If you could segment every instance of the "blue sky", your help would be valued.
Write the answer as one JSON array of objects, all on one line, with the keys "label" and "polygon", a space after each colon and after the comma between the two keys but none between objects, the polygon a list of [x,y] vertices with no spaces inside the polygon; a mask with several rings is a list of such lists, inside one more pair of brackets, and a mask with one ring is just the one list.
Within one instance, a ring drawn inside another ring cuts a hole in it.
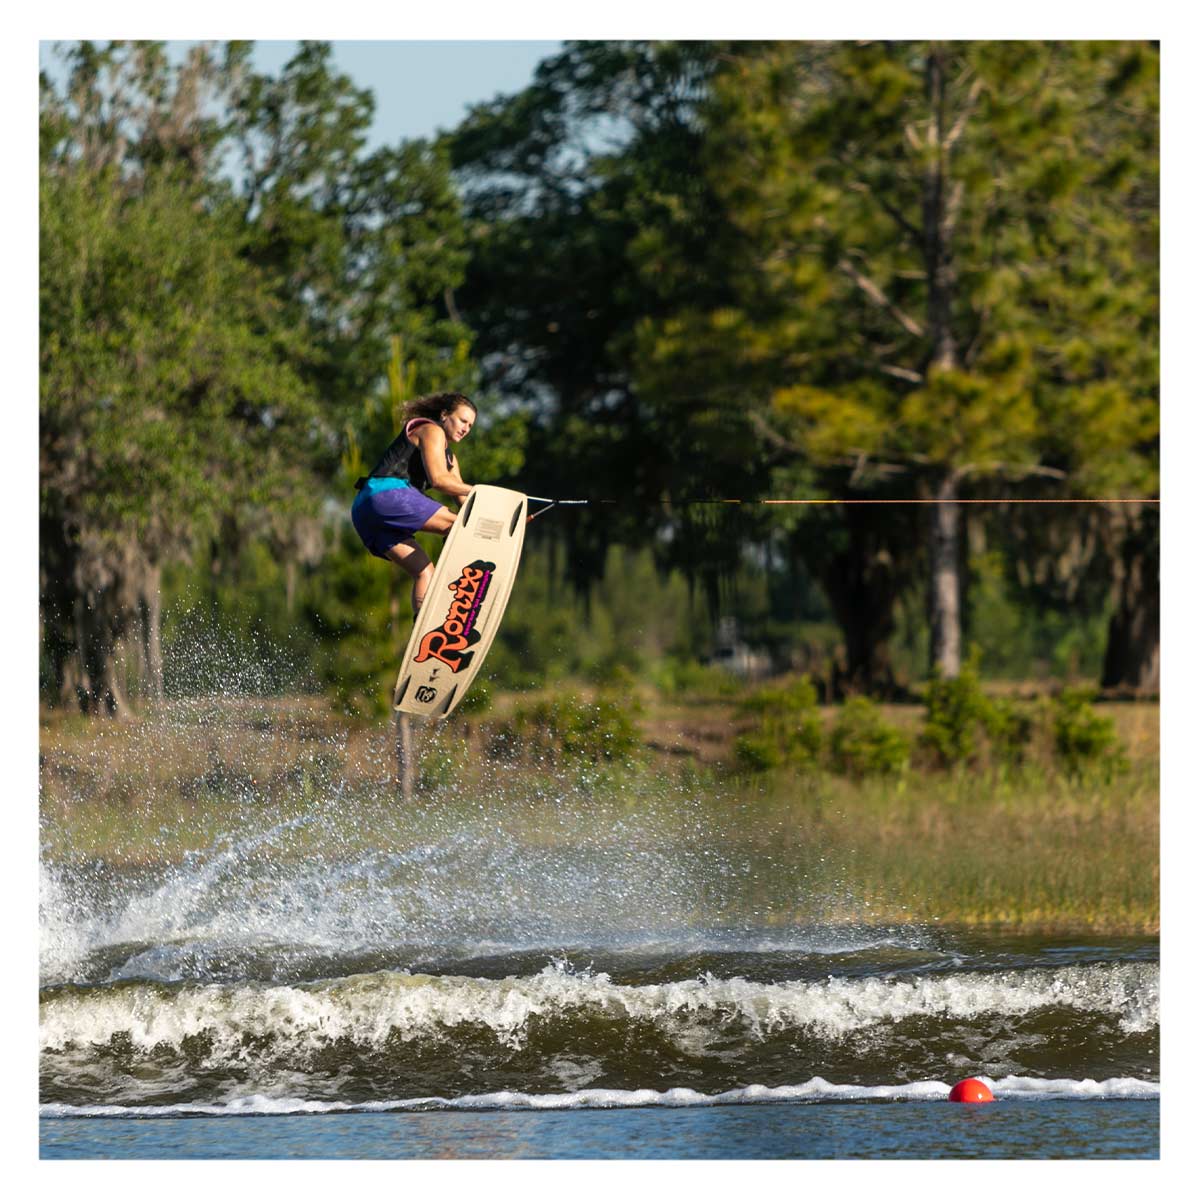
[{"label": "blue sky", "polygon": [[[556,52],[563,44],[558,41],[442,41],[333,40],[335,65],[359,86],[372,89],[377,107],[369,147],[395,143],[403,139],[430,136],[458,125],[470,105],[521,90],[530,82],[538,62]],[[276,75],[295,51],[297,41],[261,41],[255,43],[255,63],[259,70]],[[39,63],[53,72],[53,42],[40,42]],[[176,42],[169,44],[181,49],[190,43]]]},{"label": "blue sky", "polygon": [[[376,115],[372,133],[372,146],[408,138],[427,137],[457,125],[471,105],[520,90],[530,82],[538,62],[558,51],[561,41],[333,41],[335,62],[358,86],[370,87],[376,98]],[[266,41],[257,43],[255,59],[259,69],[275,75],[295,50],[296,42]]]}]

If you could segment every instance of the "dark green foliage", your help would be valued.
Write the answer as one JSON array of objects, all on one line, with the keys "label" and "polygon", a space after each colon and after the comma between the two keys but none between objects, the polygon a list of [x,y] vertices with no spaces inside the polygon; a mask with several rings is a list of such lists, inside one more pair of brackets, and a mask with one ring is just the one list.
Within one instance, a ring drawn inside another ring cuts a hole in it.
[{"label": "dark green foliage", "polygon": [[[958,495],[1153,492],[1157,485],[1157,47],[1146,42],[777,42],[571,42],[522,93],[478,108],[450,141],[479,231],[466,287],[482,320],[481,347],[494,352],[488,377],[518,402],[538,388],[530,456],[540,488],[574,495],[582,477],[601,495],[915,497],[943,488]],[[898,602],[926,571],[924,513],[906,508],[787,513],[658,506],[631,522],[623,512],[584,511],[565,531],[570,576],[582,586],[597,578],[600,545],[661,532],[656,552],[685,567],[715,609],[728,604],[728,581],[744,566],[742,549],[786,524],[797,533],[786,549],[823,588],[846,645],[835,687],[898,691],[889,653]],[[1028,566],[1044,571],[1078,529],[1079,510],[1039,510]],[[953,521],[937,569],[949,579],[962,531]],[[956,628],[962,614],[935,587],[939,630]],[[1091,558],[1076,573],[1102,566],[1113,549],[1085,537]],[[1092,623],[1106,598],[1099,583],[1085,596]],[[1144,586],[1128,602],[1132,613],[1149,603]]]},{"label": "dark green foliage", "polygon": [[976,756],[980,731],[988,703],[979,687],[979,681],[973,665],[968,664],[957,678],[945,678],[936,670],[927,688],[925,699],[927,710],[926,721],[921,737],[922,743],[931,750],[942,765],[949,765],[967,761]]},{"label": "dark green foliage", "polygon": [[[116,711],[125,700],[113,666],[122,652],[140,668],[142,692],[162,695],[163,671],[159,650],[161,571],[208,560],[215,595],[241,571],[240,560],[265,551],[287,572],[314,565],[324,552],[323,502],[332,491],[347,508],[351,497],[337,469],[344,443],[390,442],[393,418],[383,381],[391,339],[402,336],[413,387],[462,386],[473,379],[467,328],[449,314],[447,300],[465,265],[462,222],[445,155],[421,142],[365,153],[373,99],[333,69],[330,46],[304,42],[277,79],[253,72],[246,43],[195,46],[177,67],[161,43],[84,43],[68,48],[61,87],[42,77],[40,222],[41,416],[41,535],[47,700],[78,698],[88,711]],[[329,668],[345,698],[365,688],[386,642],[332,647]],[[348,603],[369,608],[372,583],[364,572],[364,591]],[[317,635],[333,638],[355,622],[338,622]],[[240,169],[226,171],[231,151]]]},{"label": "dark green foliage", "polygon": [[628,703],[603,695],[590,702],[573,693],[566,693],[551,700],[541,700],[517,707],[511,716],[497,726],[491,751],[499,757],[528,756],[546,766],[574,760],[592,763],[628,764],[638,756],[642,743]]},{"label": "dark green foliage", "polygon": [[926,719],[920,740],[922,745],[931,752],[936,763],[944,767],[978,762],[987,755],[1004,761],[1019,758],[1032,735],[1032,720],[1009,702],[988,697],[981,687],[979,672],[979,656],[977,651],[969,657],[957,678],[945,678],[936,670],[925,691]]},{"label": "dark green foliage", "polygon": [[735,739],[734,750],[737,764],[743,770],[750,772],[766,772],[781,767],[785,761],[785,752],[777,737],[760,734],[744,734]]},{"label": "dark green foliage", "polygon": [[1038,523],[1046,533],[1043,513],[1023,516],[1011,512],[990,518],[988,534],[996,538],[995,547],[972,557],[968,562],[970,582],[967,626],[972,644],[978,645],[990,679],[1028,679],[1039,675],[1067,682],[1082,678],[1098,678],[1104,656],[1111,577],[1096,551],[1096,514],[1078,512],[1074,530],[1057,534],[1057,552],[1044,542],[1037,547],[1027,539]]},{"label": "dark green foliage", "polygon": [[809,676],[804,676],[784,686],[766,686],[758,689],[742,701],[739,706],[742,712],[759,714],[766,716],[783,713],[808,715],[815,712],[818,698],[815,688]]},{"label": "dark green foliage", "polygon": [[822,725],[817,706],[816,690],[809,678],[805,676],[785,687],[771,687],[760,689],[739,706],[742,712],[756,715],[758,719],[755,728],[734,740],[735,759],[742,769],[755,772],[768,770],[783,766],[801,770],[813,769],[818,765],[822,742]]},{"label": "dark green foliage", "polygon": [[477,680],[457,707],[457,711],[480,714],[488,712],[493,706],[493,693],[491,688],[485,681]]},{"label": "dark green foliage", "polygon": [[[699,443],[718,412],[731,428],[747,394],[769,398],[748,415],[753,441],[769,452],[779,495],[795,463],[818,469],[814,482],[834,494],[882,497],[899,484],[907,495],[1090,492],[1094,487],[1134,495],[1157,487],[1157,261],[1151,247],[1157,220],[1157,53],[1151,45],[1080,43],[772,42],[729,46],[702,111],[708,129],[702,162],[711,188],[737,234],[728,277],[736,299],[711,306],[694,297],[648,318],[639,331],[640,383]],[[918,567],[938,574],[927,612],[940,632],[929,649],[954,674],[959,666],[948,635],[960,622],[953,588],[961,530],[948,509],[939,555],[923,564],[920,527],[886,537],[884,517],[869,514],[870,538],[849,539],[839,571],[821,570],[830,543],[819,536],[797,546],[824,580],[845,636],[852,679],[882,691],[890,678],[886,658],[872,648],[890,637],[889,610]],[[1061,531],[1044,553],[1069,540],[1080,514],[1069,509],[1038,512],[1037,522]],[[847,583],[861,594],[838,597]]]},{"label": "dark green foliage", "polygon": [[989,741],[993,758],[1003,762],[1016,762],[1023,758],[1034,734],[1034,719],[1030,713],[1013,702],[1003,698],[990,698],[988,709],[984,719],[984,725]]},{"label": "dark green foliage", "polygon": [[[338,547],[322,564],[319,584],[302,616],[320,643],[316,667],[321,682],[343,712],[381,717],[390,711],[392,690],[399,670],[400,656],[411,627],[410,584],[400,579],[398,569],[364,553],[347,532]],[[394,627],[393,612],[399,615],[399,628]]]},{"label": "dark green foliage", "polygon": [[574,518],[552,514],[530,526],[520,572],[498,637],[484,671],[496,685],[518,690],[532,689],[571,675],[607,686],[654,678],[665,655],[696,656],[707,649],[712,637],[679,572],[665,573],[657,569],[649,551],[636,552],[612,545],[604,551],[601,571],[587,602],[563,579],[548,522]]},{"label": "dark green foliage", "polygon": [[[653,545],[659,557],[705,583],[710,600],[738,563],[738,546],[720,517],[685,508],[665,514],[658,502],[662,494],[712,494],[714,476],[733,489],[753,481],[751,464],[740,461],[730,443],[730,430],[713,422],[703,443],[664,415],[634,379],[639,325],[672,294],[727,294],[726,272],[703,269],[727,225],[711,199],[708,181],[696,168],[705,135],[697,107],[716,62],[714,45],[701,42],[575,42],[542,64],[532,85],[520,93],[478,107],[448,141],[477,233],[463,295],[477,319],[487,382],[533,414],[526,486],[537,494],[577,496],[585,482],[590,496],[630,502],[578,511],[556,526],[554,536],[566,544],[562,571],[582,591],[599,580],[609,544]],[[664,524],[673,529],[671,541],[651,538]]]},{"label": "dark green foliage", "polygon": [[737,677],[720,667],[704,665],[693,660],[674,657],[666,657],[658,663],[652,675],[653,682],[665,696],[682,700],[733,697],[741,691],[743,686]]},{"label": "dark green foliage", "polygon": [[1129,768],[1128,758],[1118,737],[1112,720],[1097,713],[1090,704],[1095,692],[1085,688],[1065,688],[1052,700],[1052,728],[1055,753],[1069,777],[1077,777],[1094,772],[1106,779]]},{"label": "dark green foliage", "polygon": [[[403,405],[421,391],[466,388],[481,402],[478,427],[459,455],[465,479],[612,503],[556,511],[531,527],[524,568],[485,673],[497,692],[576,678],[615,688],[654,683],[676,698],[739,686],[698,666],[712,650],[714,615],[737,614],[739,640],[821,680],[823,700],[861,691],[902,696],[935,651],[921,579],[931,564],[921,507],[782,508],[669,503],[683,496],[911,498],[950,480],[962,496],[1154,495],[1157,487],[1157,47],[1137,42],[588,42],[568,43],[521,93],[480,106],[446,139],[367,150],[374,98],[337,70],[331,46],[307,41],[275,77],[256,73],[247,43],[197,47],[177,66],[161,43],[77,44],[59,86],[43,79],[41,100],[40,509],[44,696],[117,707],[119,660],[136,694],[162,694],[153,634],[195,661],[198,632],[225,647],[241,678],[327,689],[348,710],[382,716],[408,626],[408,582],[346,532],[350,485],[395,434]],[[1154,689],[1158,653],[1156,509],[975,507],[945,564],[968,581],[967,633],[985,647],[989,676],[1102,676],[1112,688]],[[1032,733],[1022,709],[984,698],[971,674],[934,680],[924,750],[939,764],[1019,758]],[[765,695],[741,747],[746,764],[802,764],[819,757],[804,704]],[[192,592],[177,620],[154,607]]]},{"label": "dark green foliage", "polygon": [[833,768],[838,773],[855,777],[878,774],[898,774],[908,767],[910,753],[908,739],[898,730],[885,721],[875,704],[865,697],[851,697],[840,709],[830,737],[830,757]]},{"label": "dark green foliage", "polygon": [[[392,337],[403,339],[405,358],[417,365],[419,392],[464,384],[461,346],[470,341],[467,329],[447,312],[444,296],[460,282],[465,264],[465,233],[445,154],[420,140],[366,152],[365,146],[374,111],[373,95],[336,70],[329,44],[304,41],[277,77],[248,72],[231,85],[229,141],[244,165],[241,193],[245,213],[247,253],[308,339],[302,363],[343,417],[355,417],[362,398],[379,391]],[[385,446],[393,435],[389,416],[381,432]],[[330,453],[327,470],[337,461]]]},{"label": "dark green foliage", "polygon": [[264,544],[254,542],[228,571],[215,571],[207,551],[197,551],[194,564],[179,563],[164,573],[162,588],[166,698],[213,693],[281,696],[320,692],[327,682],[320,671],[321,639],[303,615],[314,585],[303,569],[273,559]]}]

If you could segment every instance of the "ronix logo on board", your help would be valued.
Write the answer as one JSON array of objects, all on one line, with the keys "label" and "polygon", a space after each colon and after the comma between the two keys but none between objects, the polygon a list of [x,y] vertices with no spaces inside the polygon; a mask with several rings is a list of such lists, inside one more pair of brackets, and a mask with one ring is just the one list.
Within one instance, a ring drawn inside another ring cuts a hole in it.
[{"label": "ronix logo on board", "polygon": [[495,563],[476,560],[465,567],[456,581],[449,585],[453,598],[442,624],[428,633],[421,639],[414,662],[421,663],[433,657],[456,672],[469,664],[474,652],[469,648],[479,641],[481,635],[475,628],[481,605],[485,597],[495,570]]}]

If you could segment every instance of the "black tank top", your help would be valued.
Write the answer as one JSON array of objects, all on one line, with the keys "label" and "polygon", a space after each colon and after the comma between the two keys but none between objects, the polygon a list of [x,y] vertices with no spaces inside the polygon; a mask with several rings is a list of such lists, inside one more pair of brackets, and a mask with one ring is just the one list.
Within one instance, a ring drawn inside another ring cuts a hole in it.
[{"label": "black tank top", "polygon": [[[406,479],[415,487],[424,492],[430,485],[419,446],[415,445],[408,440],[408,431],[413,425],[433,422],[426,418],[413,418],[387,448],[380,459],[367,477],[360,477],[355,484],[355,491],[363,489],[368,478],[397,478]],[[447,470],[451,469],[455,463],[448,442],[445,450]]]}]

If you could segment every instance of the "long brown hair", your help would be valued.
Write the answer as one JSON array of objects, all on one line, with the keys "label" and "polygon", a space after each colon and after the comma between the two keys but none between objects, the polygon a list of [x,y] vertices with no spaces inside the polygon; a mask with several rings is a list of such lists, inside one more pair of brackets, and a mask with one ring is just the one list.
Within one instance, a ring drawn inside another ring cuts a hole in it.
[{"label": "long brown hair", "polygon": [[416,398],[405,407],[405,421],[417,417],[423,417],[437,422],[443,416],[454,411],[463,404],[477,413],[477,405],[464,394],[456,392],[440,392]]}]

